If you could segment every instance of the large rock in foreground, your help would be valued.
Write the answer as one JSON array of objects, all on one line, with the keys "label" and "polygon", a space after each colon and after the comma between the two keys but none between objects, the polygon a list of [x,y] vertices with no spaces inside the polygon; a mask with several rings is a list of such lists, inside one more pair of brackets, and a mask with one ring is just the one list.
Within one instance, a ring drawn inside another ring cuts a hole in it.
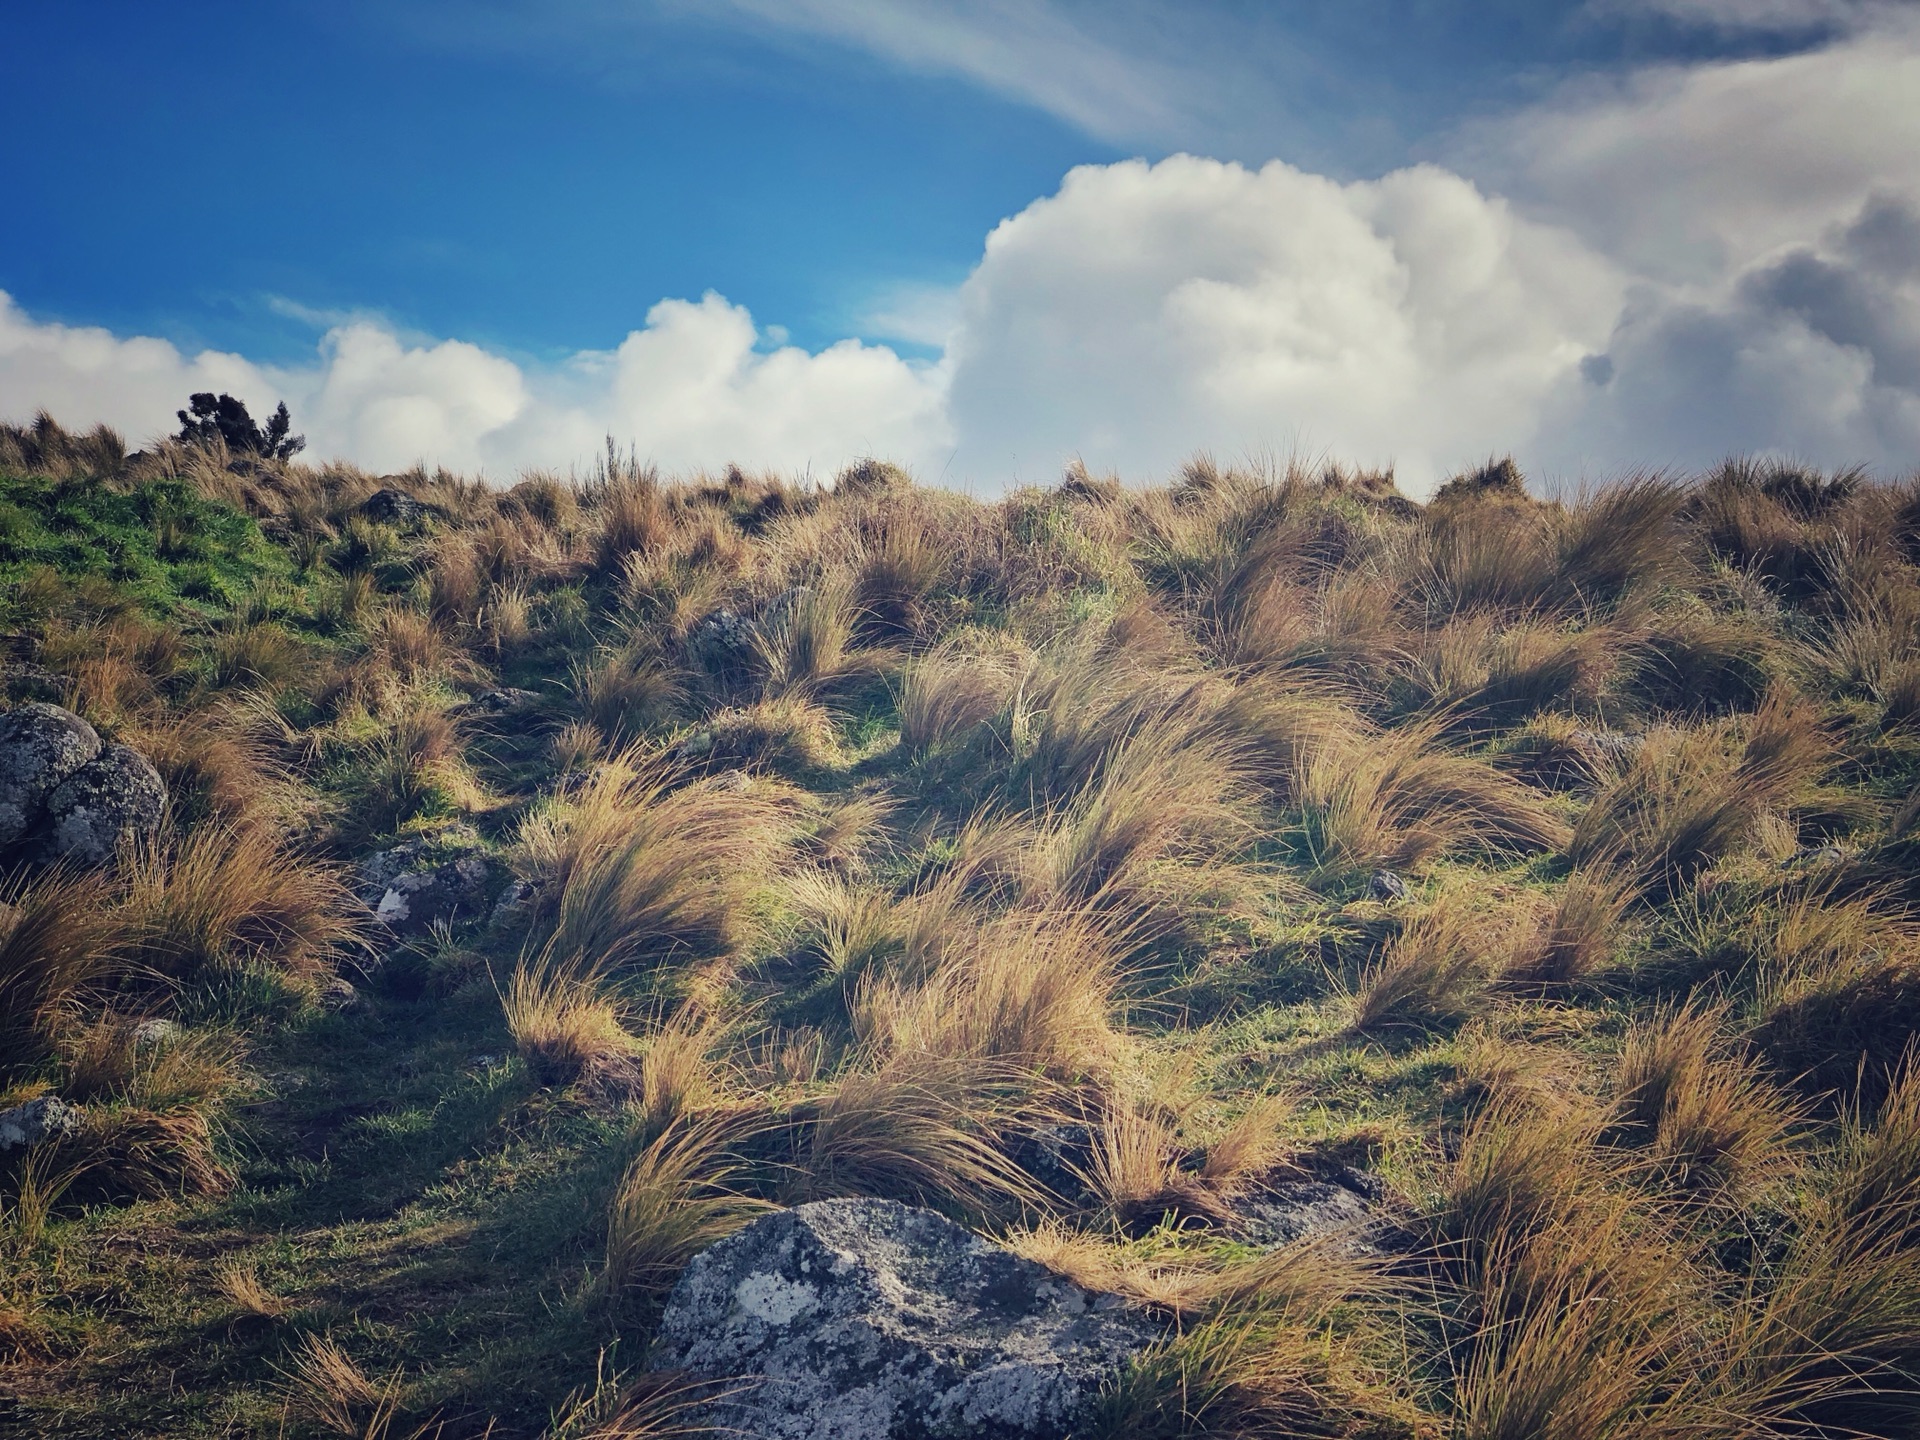
[{"label": "large rock in foreground", "polygon": [[820,1201],[766,1217],[695,1257],[676,1286],[662,1321],[655,1362],[729,1384],[708,1418],[722,1431],[767,1440],[939,1440],[939,1436],[1003,1440],[1060,1436],[1078,1419],[1103,1379],[1163,1332],[1115,1296],[1090,1293],[1041,1266],[976,1237],[938,1214],[883,1199]]},{"label": "large rock in foreground", "polygon": [[35,702],[0,713],[0,847],[10,847],[22,841],[43,819],[47,798],[69,777],[100,755],[103,743],[91,725],[71,712],[55,705]]},{"label": "large rock in foreground", "polygon": [[168,801],[162,778],[145,758],[124,745],[104,746],[96,730],[81,717],[53,704],[33,703],[0,712],[0,862],[67,863],[82,867],[112,866],[127,841],[149,839],[159,831]]},{"label": "large rock in foreground", "polygon": [[40,857],[47,862],[68,861],[88,868],[111,865],[125,840],[150,838],[159,831],[169,797],[162,778],[145,758],[125,745],[113,745],[64,780],[49,797]]}]

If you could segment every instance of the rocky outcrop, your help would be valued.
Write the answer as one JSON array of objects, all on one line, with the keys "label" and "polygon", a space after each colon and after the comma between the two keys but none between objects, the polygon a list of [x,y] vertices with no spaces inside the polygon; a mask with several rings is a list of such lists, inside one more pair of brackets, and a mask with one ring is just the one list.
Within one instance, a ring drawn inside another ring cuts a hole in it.
[{"label": "rocky outcrop", "polygon": [[125,745],[104,746],[92,726],[74,713],[48,703],[31,703],[0,714],[0,854],[35,863],[65,862],[88,867],[111,865],[126,841],[156,834],[165,812],[167,793],[163,780],[145,758]]},{"label": "rocky outcrop", "polygon": [[30,1148],[47,1139],[66,1135],[78,1127],[80,1116],[76,1109],[56,1096],[46,1095],[0,1112],[0,1155],[13,1150]]},{"label": "rocky outcrop", "polygon": [[1158,1325],[1114,1296],[1089,1292],[1039,1265],[981,1239],[933,1212],[885,1200],[847,1199],[812,1203],[766,1217],[695,1257],[672,1292],[662,1319],[655,1362],[725,1384],[705,1417],[721,1431],[772,1440],[939,1440],[940,1436],[988,1440],[1059,1436],[1071,1428],[1103,1380],[1163,1332]]},{"label": "rocky outcrop", "polygon": [[490,894],[497,877],[497,867],[474,838],[459,835],[412,838],[363,862],[355,891],[389,930],[399,934],[427,933],[437,922],[453,923],[480,918],[490,911]]}]

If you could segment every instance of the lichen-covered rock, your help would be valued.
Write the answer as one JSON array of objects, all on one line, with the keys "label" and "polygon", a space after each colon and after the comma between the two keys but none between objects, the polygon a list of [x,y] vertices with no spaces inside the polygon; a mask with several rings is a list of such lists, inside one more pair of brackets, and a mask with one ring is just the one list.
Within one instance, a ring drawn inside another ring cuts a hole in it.
[{"label": "lichen-covered rock", "polygon": [[451,923],[480,917],[488,912],[490,891],[496,879],[496,866],[473,839],[443,837],[416,837],[369,857],[361,867],[356,893],[391,931],[403,934],[425,933],[437,922]]},{"label": "lichen-covered rock", "polygon": [[1235,1238],[1256,1245],[1276,1247],[1314,1236],[1336,1236],[1357,1251],[1376,1250],[1383,1217],[1373,1202],[1379,1185],[1357,1172],[1347,1171],[1336,1181],[1313,1179],[1277,1182],[1241,1196],[1234,1201],[1235,1222],[1231,1228]]},{"label": "lichen-covered rock", "polygon": [[459,708],[462,712],[492,715],[504,715],[522,710],[538,701],[540,697],[536,692],[514,687],[501,687],[483,691],[469,697]]},{"label": "lichen-covered rock", "polygon": [[58,706],[35,701],[0,714],[0,848],[12,847],[25,839],[44,817],[47,798],[67,779],[101,754],[102,743],[98,734],[84,719]]},{"label": "lichen-covered rock", "polygon": [[1162,1333],[1159,1326],[1112,1295],[1098,1295],[968,1232],[937,1214],[886,1200],[848,1199],[817,1202],[766,1217],[695,1257],[674,1288],[661,1323],[655,1363],[729,1384],[707,1417],[722,1431],[771,1440],[916,1440],[1057,1437],[1069,1430],[1103,1380]]},{"label": "lichen-covered rock", "polygon": [[1373,899],[1385,902],[1405,901],[1409,892],[1405,881],[1396,873],[1387,869],[1378,869],[1370,876],[1369,893]]},{"label": "lichen-covered rock", "polygon": [[399,489],[388,487],[377,491],[360,506],[361,513],[378,522],[408,525],[419,523],[432,513],[431,507]]},{"label": "lichen-covered rock", "polygon": [[0,1154],[19,1148],[30,1148],[48,1138],[67,1134],[77,1127],[80,1117],[76,1109],[56,1096],[45,1095],[0,1112]]},{"label": "lichen-covered rock", "polygon": [[753,621],[725,607],[710,612],[695,623],[688,635],[687,648],[692,658],[709,672],[722,675],[738,673],[748,666],[754,653],[759,628]]},{"label": "lichen-covered rock", "polygon": [[112,864],[124,842],[152,837],[158,830],[165,812],[168,792],[159,774],[145,758],[127,746],[116,744],[73,772],[46,799],[44,828],[36,843],[37,857],[45,862],[66,861],[91,868]]}]

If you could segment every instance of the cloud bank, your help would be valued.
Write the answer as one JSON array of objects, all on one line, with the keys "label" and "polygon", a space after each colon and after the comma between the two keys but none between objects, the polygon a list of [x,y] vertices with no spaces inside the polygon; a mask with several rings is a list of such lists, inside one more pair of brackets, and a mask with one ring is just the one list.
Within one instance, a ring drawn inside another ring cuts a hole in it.
[{"label": "cloud bank", "polygon": [[[1410,492],[1499,450],[1545,477],[1580,480],[1638,466],[1703,465],[1736,450],[1903,471],[1920,462],[1920,106],[1920,25],[1892,11],[1825,49],[1787,57],[1646,73],[1602,89],[1572,88],[1531,110],[1461,136],[1440,164],[1346,184],[1275,161],[1258,169],[1187,156],[1084,167],[988,235],[977,267],[956,292],[876,306],[875,328],[942,352],[932,363],[856,338],[808,353],[719,296],[659,302],[618,348],[537,367],[456,339],[413,339],[368,318],[334,324],[308,363],[283,368],[33,319],[0,294],[0,415],[19,418],[42,406],[74,424],[104,419],[141,438],[162,432],[190,390],[227,389],[262,407],[287,398],[316,455],[392,470],[420,461],[495,475],[584,462],[609,434],[672,469],[739,464],[824,475],[862,454],[898,458],[929,479],[986,489],[1052,479],[1070,456],[1135,477],[1158,476],[1201,447],[1230,458],[1308,453],[1394,467]],[[1719,7],[1750,19],[1794,6]]]}]

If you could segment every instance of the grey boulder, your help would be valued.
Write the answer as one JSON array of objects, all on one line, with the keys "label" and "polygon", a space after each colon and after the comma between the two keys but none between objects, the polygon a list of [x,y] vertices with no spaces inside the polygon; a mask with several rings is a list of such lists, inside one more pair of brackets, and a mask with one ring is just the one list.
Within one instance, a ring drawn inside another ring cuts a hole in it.
[{"label": "grey boulder", "polygon": [[768,1216],[694,1257],[671,1294],[661,1324],[653,1363],[724,1384],[705,1418],[721,1431],[773,1440],[939,1440],[939,1436],[997,1440],[1060,1436],[1082,1415],[1102,1381],[1164,1332],[1117,1297],[1089,1292],[1033,1262],[981,1239],[933,1212],[882,1199],[820,1201]]},{"label": "grey boulder", "polygon": [[98,734],[84,719],[57,705],[34,702],[0,713],[0,848],[10,847],[24,840],[44,816],[47,798],[67,779],[99,756],[103,745]]},{"label": "grey boulder", "polygon": [[167,805],[167,790],[159,774],[145,758],[127,746],[115,744],[71,774],[47,797],[44,830],[37,843],[38,858],[45,862],[68,861],[91,868],[111,864],[126,840],[150,838],[158,832]]},{"label": "grey boulder", "polygon": [[0,1112],[0,1153],[32,1147],[49,1138],[68,1134],[78,1126],[80,1116],[76,1109],[56,1096],[45,1095]]},{"label": "grey boulder", "polygon": [[723,607],[708,613],[695,623],[688,635],[687,647],[693,659],[704,668],[715,674],[729,674],[741,671],[752,662],[760,631],[755,622],[728,608]]},{"label": "grey boulder", "polygon": [[404,934],[425,933],[437,922],[452,923],[481,916],[489,909],[489,892],[495,877],[495,866],[475,841],[415,838],[369,857],[362,865],[356,892],[390,931]]},{"label": "grey boulder", "polygon": [[1356,1253],[1375,1251],[1385,1228],[1383,1215],[1375,1205],[1380,1189],[1378,1182],[1349,1169],[1338,1180],[1308,1179],[1275,1182],[1234,1199],[1235,1220],[1230,1229],[1236,1239],[1268,1249],[1310,1238],[1325,1237]]}]

